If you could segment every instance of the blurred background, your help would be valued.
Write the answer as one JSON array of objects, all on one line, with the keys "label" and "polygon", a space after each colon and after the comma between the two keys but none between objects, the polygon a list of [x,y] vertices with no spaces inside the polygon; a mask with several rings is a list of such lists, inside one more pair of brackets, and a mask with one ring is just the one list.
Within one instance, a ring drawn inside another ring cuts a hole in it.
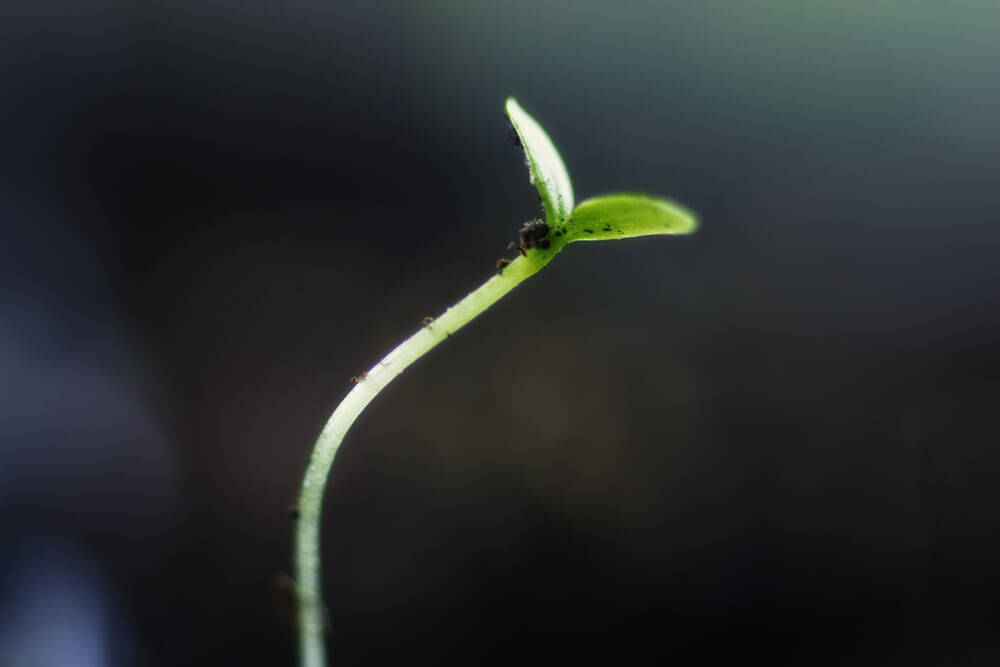
[{"label": "blurred background", "polygon": [[274,592],[275,578],[290,569],[291,506],[314,437],[356,376],[419,326],[487,278],[521,223],[540,214],[521,156],[504,131],[503,100],[511,94],[548,129],[567,162],[579,199],[624,188],[670,196],[699,212],[703,227],[694,237],[580,244],[398,379],[359,420],[338,456],[324,514],[324,573],[334,664],[720,664],[737,659],[776,665],[998,665],[1000,402],[999,4],[981,1],[505,2],[19,1],[0,11],[0,665],[294,665],[294,633]]}]

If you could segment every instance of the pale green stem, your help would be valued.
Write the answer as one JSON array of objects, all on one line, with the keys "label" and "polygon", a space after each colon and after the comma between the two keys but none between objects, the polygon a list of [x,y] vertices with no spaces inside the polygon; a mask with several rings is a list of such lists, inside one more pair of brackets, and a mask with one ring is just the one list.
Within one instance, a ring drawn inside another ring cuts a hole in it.
[{"label": "pale green stem", "polygon": [[548,250],[530,250],[527,256],[519,257],[480,287],[407,339],[367,372],[334,411],[317,440],[303,480],[299,501],[294,557],[299,608],[298,612],[300,660],[301,667],[323,667],[326,663],[324,640],[325,614],[320,589],[320,547],[319,530],[323,493],[336,453],[348,430],[366,406],[387,385],[411,364],[492,305],[521,282],[542,268],[561,248],[564,243],[554,242]]}]

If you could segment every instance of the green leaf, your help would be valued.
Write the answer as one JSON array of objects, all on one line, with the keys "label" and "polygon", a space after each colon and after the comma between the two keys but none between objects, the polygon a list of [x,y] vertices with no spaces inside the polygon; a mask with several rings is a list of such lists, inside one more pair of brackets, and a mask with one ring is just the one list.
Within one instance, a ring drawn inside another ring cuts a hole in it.
[{"label": "green leaf", "polygon": [[585,200],[577,206],[561,228],[557,228],[565,237],[566,242],[601,240],[665,234],[670,235],[690,234],[698,227],[697,218],[692,212],[668,200],[636,194],[621,193],[601,196]]},{"label": "green leaf", "polygon": [[529,115],[520,106],[514,98],[508,98],[506,105],[506,113],[525,152],[526,160],[529,167],[530,181],[536,188],[540,197],[548,224],[556,224],[568,216],[573,209],[574,197],[571,183],[565,166],[558,152],[544,129]]}]

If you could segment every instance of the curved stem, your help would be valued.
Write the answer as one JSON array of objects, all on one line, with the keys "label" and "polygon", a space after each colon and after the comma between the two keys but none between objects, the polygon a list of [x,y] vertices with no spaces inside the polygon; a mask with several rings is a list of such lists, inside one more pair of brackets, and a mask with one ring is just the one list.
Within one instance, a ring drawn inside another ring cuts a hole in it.
[{"label": "curved stem", "polygon": [[322,667],[326,664],[324,641],[325,616],[320,590],[320,548],[319,527],[324,490],[336,453],[348,430],[366,406],[387,385],[411,364],[488,308],[521,282],[541,269],[563,245],[554,243],[550,249],[529,251],[528,255],[517,258],[496,275],[433,321],[408,338],[368,371],[337,407],[323,429],[316,443],[302,483],[298,506],[294,561],[299,605],[298,614],[300,661],[301,667]]}]

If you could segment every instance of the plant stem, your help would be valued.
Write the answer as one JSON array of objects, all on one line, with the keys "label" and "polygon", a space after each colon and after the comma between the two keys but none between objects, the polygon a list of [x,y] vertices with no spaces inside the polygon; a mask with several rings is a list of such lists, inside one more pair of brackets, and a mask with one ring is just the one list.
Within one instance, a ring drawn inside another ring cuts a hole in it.
[{"label": "plant stem", "polygon": [[367,405],[396,377],[410,365],[488,308],[521,282],[545,266],[561,248],[562,243],[555,243],[547,250],[530,250],[527,255],[519,257],[477,289],[407,339],[367,372],[337,407],[323,429],[315,445],[303,481],[299,499],[294,558],[299,608],[298,613],[300,660],[301,667],[324,667],[326,660],[324,643],[325,613],[320,591],[320,518],[324,490],[336,453],[348,430]]}]

